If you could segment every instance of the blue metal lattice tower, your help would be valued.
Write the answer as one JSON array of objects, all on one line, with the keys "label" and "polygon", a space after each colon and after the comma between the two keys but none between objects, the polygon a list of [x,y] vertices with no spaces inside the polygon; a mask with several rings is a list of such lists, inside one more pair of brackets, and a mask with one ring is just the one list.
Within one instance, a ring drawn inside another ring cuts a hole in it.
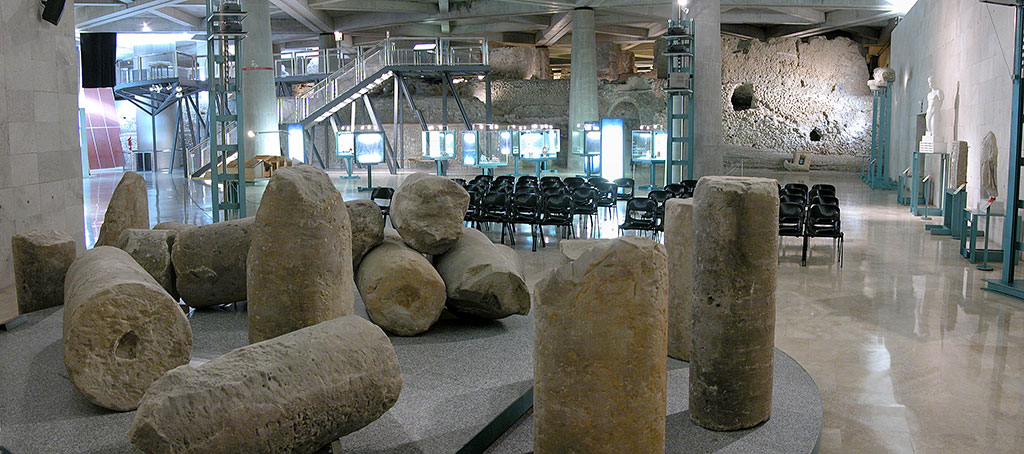
[{"label": "blue metal lattice tower", "polygon": [[[243,105],[241,67],[242,57],[242,40],[247,36],[241,23],[247,15],[236,0],[207,0],[207,66],[209,86],[208,118],[212,213],[213,221],[218,222],[222,219],[238,219],[246,217],[244,164],[245,158],[243,137],[240,132],[243,124]],[[227,164],[231,155],[237,156],[233,174]]]},{"label": "blue metal lattice tower", "polygon": [[[694,98],[693,94],[694,80],[694,20],[685,18],[681,9],[679,19],[669,20],[668,30],[661,38],[667,41],[665,53],[668,71],[668,80],[665,88],[667,107],[666,131],[668,136],[668,149],[665,168],[665,185],[672,184],[684,179],[693,179],[694,171]],[[678,177],[674,176],[676,167],[680,167]]]}]

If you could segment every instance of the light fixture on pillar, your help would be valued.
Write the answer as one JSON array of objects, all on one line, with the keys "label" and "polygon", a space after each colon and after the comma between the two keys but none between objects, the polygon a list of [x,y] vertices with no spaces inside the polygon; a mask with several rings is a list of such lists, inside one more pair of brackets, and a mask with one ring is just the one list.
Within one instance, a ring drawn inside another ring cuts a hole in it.
[{"label": "light fixture on pillar", "polygon": [[679,18],[681,19],[685,17],[689,12],[688,6],[691,0],[676,0],[679,8]]}]

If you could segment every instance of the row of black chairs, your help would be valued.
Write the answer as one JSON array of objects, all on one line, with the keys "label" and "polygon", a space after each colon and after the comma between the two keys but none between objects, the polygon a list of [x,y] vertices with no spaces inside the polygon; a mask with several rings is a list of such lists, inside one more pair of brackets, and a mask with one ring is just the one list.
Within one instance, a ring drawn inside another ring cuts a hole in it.
[{"label": "row of black chairs", "polygon": [[805,184],[791,183],[779,188],[780,199],[779,212],[779,236],[784,237],[801,237],[803,241],[801,266],[806,266],[809,240],[816,237],[832,238],[837,255],[837,259],[841,268],[843,261],[843,247],[844,235],[842,231],[840,209],[835,186],[826,184],[817,184],[809,188]]}]

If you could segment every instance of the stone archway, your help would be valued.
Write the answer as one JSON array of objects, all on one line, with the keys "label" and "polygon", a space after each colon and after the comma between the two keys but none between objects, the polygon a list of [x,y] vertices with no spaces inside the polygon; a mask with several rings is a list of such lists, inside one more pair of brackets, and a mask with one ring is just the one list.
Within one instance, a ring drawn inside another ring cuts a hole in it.
[{"label": "stone archway", "polygon": [[635,102],[631,100],[620,100],[612,105],[608,112],[607,118],[623,118],[627,131],[627,132],[638,128],[642,124],[641,121],[639,109]]}]

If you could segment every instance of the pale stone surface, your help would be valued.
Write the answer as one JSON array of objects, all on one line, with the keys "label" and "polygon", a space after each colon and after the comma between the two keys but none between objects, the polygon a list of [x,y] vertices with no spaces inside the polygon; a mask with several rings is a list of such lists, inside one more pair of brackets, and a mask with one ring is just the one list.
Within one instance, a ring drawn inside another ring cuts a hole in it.
[{"label": "pale stone surface", "polygon": [[691,420],[699,426],[713,430],[735,430],[752,427],[770,418],[772,393],[776,275],[778,259],[778,191],[775,179],[726,177],[705,177],[700,179],[695,192],[693,212],[695,255],[692,346],[690,365],[689,407]]},{"label": "pale stone surface", "polygon": [[610,243],[614,239],[576,239],[572,240],[563,240],[559,241],[559,246],[562,257],[562,264],[577,260],[583,253],[595,246]]},{"label": "pale stone surface", "polygon": [[162,287],[124,251],[113,247],[102,246],[84,252],[69,268],[65,282],[65,306],[63,314],[63,354],[64,364],[73,385],[92,403],[111,410],[126,411],[135,409],[149,386],[169,370],[189,362],[192,348],[192,331],[184,313]]},{"label": "pale stone surface", "polygon": [[534,451],[538,454],[575,452],[598,453],[663,453],[665,446],[666,406],[667,301],[667,262],[664,247],[647,239],[624,237],[589,249],[575,261],[560,267],[538,284],[535,290],[534,397]]},{"label": "pale stone surface", "polygon": [[117,247],[125,251],[164,288],[176,302],[179,296],[175,288],[175,275],[171,260],[171,246],[173,242],[172,232],[165,230],[128,229],[122,232],[118,242]]},{"label": "pale stone surface", "polygon": [[484,234],[476,229],[464,228],[462,236],[448,252],[435,258],[434,266],[444,281],[447,293],[447,308],[457,314],[463,314],[492,319],[498,319],[517,314],[526,315],[530,309],[530,296],[523,274],[522,263],[515,251],[505,245],[496,245]]},{"label": "pale stone surface", "polygon": [[384,241],[366,255],[355,275],[355,282],[371,321],[392,333],[405,336],[415,335],[425,331],[437,321],[444,307],[446,298],[445,283],[429,261],[420,253],[408,247],[393,229],[386,229]]},{"label": "pale stone surface", "polygon": [[163,230],[168,231],[171,245],[172,246],[178,232],[190,229],[196,227],[196,226],[173,221],[167,221],[156,224],[152,229],[155,230]]},{"label": "pale stone surface", "polygon": [[981,186],[981,200],[987,200],[991,198],[998,198],[999,192],[998,175],[999,171],[998,166],[998,158],[999,154],[996,137],[994,133],[990,131],[985,135],[982,143],[980,180]]},{"label": "pale stone surface", "polygon": [[246,299],[246,259],[249,250],[254,217],[221,222],[181,231],[177,234],[172,250],[172,260],[176,275],[176,288],[182,299],[189,306],[199,308],[242,301]]},{"label": "pale stone surface", "polygon": [[391,222],[407,244],[418,251],[426,254],[437,255],[445,252],[457,241],[462,233],[464,219],[469,203],[469,194],[460,185],[446,178],[421,173],[417,173],[406,178],[393,197],[390,210]]},{"label": "pale stone surface", "polygon": [[668,258],[669,292],[668,331],[668,355],[673,358],[686,361],[690,360],[693,289],[693,268],[694,256],[693,235],[694,231],[693,220],[693,199],[681,199],[673,198],[665,202],[664,233],[664,240]]},{"label": "pale stone surface", "polygon": [[246,266],[247,302],[249,341],[255,343],[328,320],[352,314],[354,301],[352,263],[352,236],[348,211],[342,197],[324,171],[308,165],[278,169],[267,185],[254,221],[251,245]]},{"label": "pale stone surface", "polygon": [[396,403],[402,386],[399,364],[393,347],[384,333],[371,323],[357,316],[348,316],[327,321],[262,342],[239,348],[197,367],[187,365],[172,370],[155,383],[146,394],[130,427],[132,444],[148,454],[293,453],[311,453],[339,438],[363,427],[377,419]]},{"label": "pale stone surface", "polygon": [[520,80],[543,79],[552,79],[552,73],[550,65],[549,53],[548,48],[517,46],[510,47],[490,47],[489,52],[489,58],[488,62],[491,67],[491,77]]},{"label": "pale stone surface", "polygon": [[23,314],[50,307],[58,306],[64,304],[64,279],[68,269],[76,257],[76,243],[70,235],[64,232],[52,230],[36,230],[12,236],[11,243],[15,283],[19,313]]},{"label": "pale stone surface", "polygon": [[949,143],[950,163],[950,168],[949,187],[955,189],[967,182],[967,172],[969,147],[967,141],[953,141]]},{"label": "pale stone surface", "polygon": [[95,246],[115,246],[120,237],[122,231],[129,229],[146,229],[150,228],[149,219],[147,188],[147,183],[140,175],[134,172],[128,171],[123,176],[114,190],[104,215],[104,221],[101,227]]},{"label": "pale stone surface", "polygon": [[361,199],[346,202],[352,230],[352,250],[353,269],[357,269],[364,255],[382,242],[384,237],[385,222],[380,207],[371,200]]}]

